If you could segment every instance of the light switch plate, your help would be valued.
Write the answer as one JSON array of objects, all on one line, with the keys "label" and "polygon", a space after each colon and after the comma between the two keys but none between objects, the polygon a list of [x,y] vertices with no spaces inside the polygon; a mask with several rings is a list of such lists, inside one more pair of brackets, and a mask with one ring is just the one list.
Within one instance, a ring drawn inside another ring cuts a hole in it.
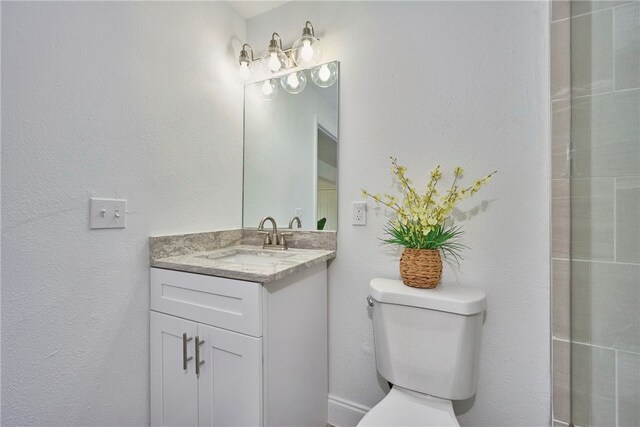
[{"label": "light switch plate", "polygon": [[126,200],[122,199],[114,199],[92,198],[90,200],[90,228],[93,229],[116,228],[125,228],[126,224]]}]

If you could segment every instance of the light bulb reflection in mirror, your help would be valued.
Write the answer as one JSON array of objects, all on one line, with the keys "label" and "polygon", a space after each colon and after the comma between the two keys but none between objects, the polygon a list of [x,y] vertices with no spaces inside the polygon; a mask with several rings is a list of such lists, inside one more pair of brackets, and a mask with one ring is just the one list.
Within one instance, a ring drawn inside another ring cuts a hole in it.
[{"label": "light bulb reflection in mirror", "polygon": [[254,90],[258,98],[265,100],[269,100],[273,99],[276,95],[277,91],[277,79],[269,79],[264,81],[255,83],[254,85]]},{"label": "light bulb reflection in mirror", "polygon": [[274,90],[271,84],[270,83],[268,80],[263,83],[261,88],[263,95],[268,96],[272,95],[274,91]]},{"label": "light bulb reflection in mirror", "polygon": [[322,82],[326,82],[330,79],[331,73],[327,65],[328,64],[323,64],[320,68],[318,75],[318,76]]},{"label": "light bulb reflection in mirror", "polygon": [[296,75],[296,73],[291,73],[287,78],[287,83],[291,88],[296,89],[298,88],[300,84],[299,80]]},{"label": "light bulb reflection in mirror", "polygon": [[338,76],[337,70],[337,66],[336,62],[331,62],[329,63],[323,64],[315,67],[311,69],[311,77],[313,81],[316,85],[320,87],[325,88],[332,86],[337,80]]},{"label": "light bulb reflection in mirror", "polygon": [[300,93],[306,87],[307,79],[304,71],[298,71],[289,74],[281,78],[280,81],[283,88],[288,92],[294,94]]}]

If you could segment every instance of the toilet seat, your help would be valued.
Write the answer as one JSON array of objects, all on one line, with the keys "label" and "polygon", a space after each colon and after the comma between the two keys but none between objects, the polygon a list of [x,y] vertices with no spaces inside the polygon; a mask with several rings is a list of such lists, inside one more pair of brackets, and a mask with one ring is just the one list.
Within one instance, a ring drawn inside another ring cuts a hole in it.
[{"label": "toilet seat", "polygon": [[389,426],[421,426],[456,427],[460,426],[455,416],[451,401],[408,390],[398,386],[394,386],[384,399],[371,409],[358,424],[358,427]]}]

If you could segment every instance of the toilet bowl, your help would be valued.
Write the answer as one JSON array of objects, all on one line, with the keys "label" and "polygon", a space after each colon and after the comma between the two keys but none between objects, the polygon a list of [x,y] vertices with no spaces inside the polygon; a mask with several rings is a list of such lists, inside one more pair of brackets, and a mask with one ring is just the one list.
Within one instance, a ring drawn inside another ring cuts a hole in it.
[{"label": "toilet bowl", "polygon": [[454,413],[451,401],[430,396],[396,386],[392,388],[385,398],[381,401],[362,418],[358,425],[362,427],[386,426],[391,427],[408,426],[460,427]]},{"label": "toilet bowl", "polygon": [[369,303],[372,307],[376,366],[380,375],[394,385],[386,397],[375,406],[363,417],[358,426],[460,426],[453,410],[452,400],[463,400],[474,396],[477,387],[480,344],[482,327],[486,305],[486,295],[479,289],[456,286],[441,286],[435,289],[422,289],[405,286],[400,280],[374,279],[370,283],[370,294]]}]

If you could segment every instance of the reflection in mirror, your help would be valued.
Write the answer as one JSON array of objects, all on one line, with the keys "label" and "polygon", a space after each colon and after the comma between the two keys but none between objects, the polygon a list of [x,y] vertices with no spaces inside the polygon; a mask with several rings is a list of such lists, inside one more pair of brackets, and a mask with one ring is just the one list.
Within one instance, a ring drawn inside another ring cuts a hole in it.
[{"label": "reflection in mirror", "polygon": [[317,230],[337,230],[337,141],[331,133],[318,125],[317,132],[317,205],[316,218],[318,219]]},{"label": "reflection in mirror", "polygon": [[278,80],[273,79],[269,87],[275,90],[266,99],[261,94],[262,82],[245,87],[243,227],[256,227],[263,216],[275,217],[279,228],[286,228],[291,218],[297,215],[301,220],[303,230],[337,230],[338,124],[338,81],[328,87],[320,87],[311,81],[310,70],[303,70],[307,78],[306,87],[299,93],[293,94],[285,91]]}]

